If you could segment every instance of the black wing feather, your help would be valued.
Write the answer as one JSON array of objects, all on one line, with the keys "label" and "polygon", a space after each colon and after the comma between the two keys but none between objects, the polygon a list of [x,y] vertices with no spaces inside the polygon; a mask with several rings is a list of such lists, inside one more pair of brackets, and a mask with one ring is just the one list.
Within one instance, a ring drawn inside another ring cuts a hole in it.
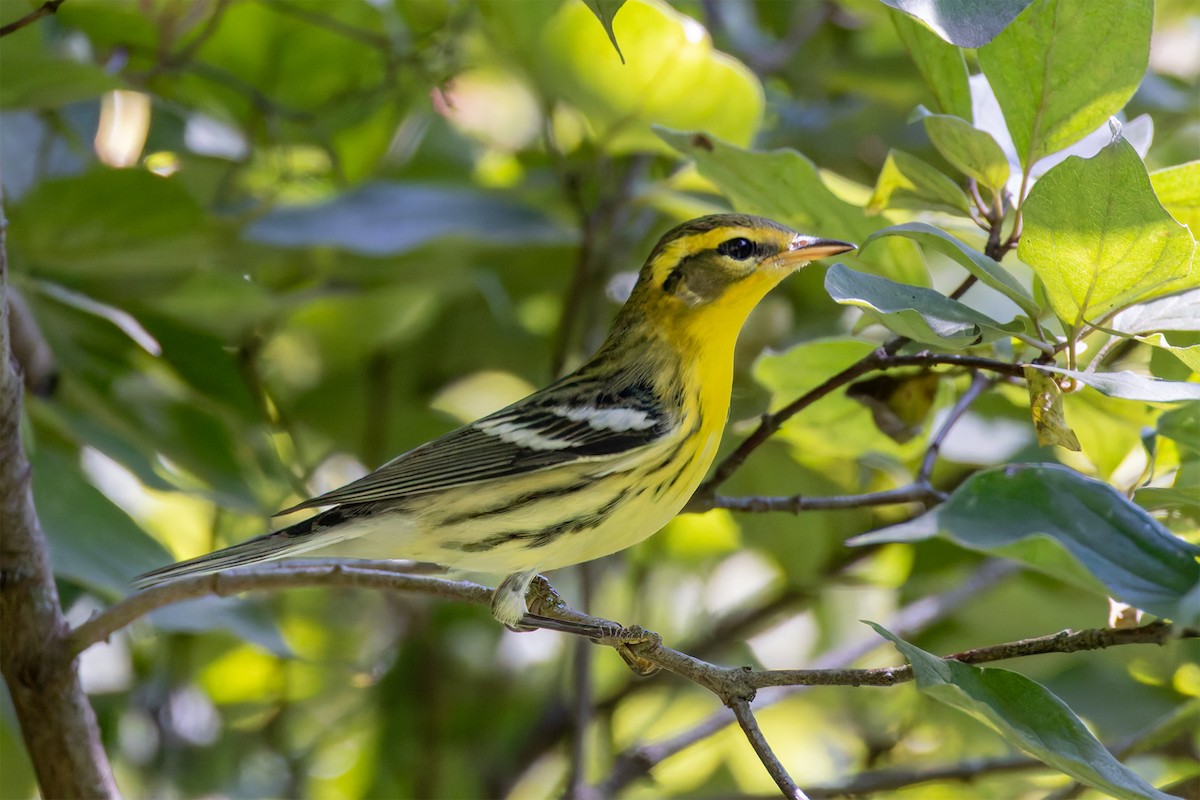
[{"label": "black wing feather", "polygon": [[[543,391],[397,457],[375,471],[343,487],[305,501],[278,513],[284,514],[303,509],[347,503],[361,503],[393,500],[536,471],[579,460],[597,460],[619,455],[654,442],[668,434],[675,422],[658,400],[648,383],[631,383],[614,392],[610,385],[594,385],[594,392],[575,375]],[[571,398],[575,408],[588,406],[602,411],[624,409],[644,415],[644,425],[620,431],[592,425],[588,419],[573,420],[562,413],[565,398]],[[539,449],[505,440],[487,427],[506,423],[542,437],[571,443],[560,449]]]}]

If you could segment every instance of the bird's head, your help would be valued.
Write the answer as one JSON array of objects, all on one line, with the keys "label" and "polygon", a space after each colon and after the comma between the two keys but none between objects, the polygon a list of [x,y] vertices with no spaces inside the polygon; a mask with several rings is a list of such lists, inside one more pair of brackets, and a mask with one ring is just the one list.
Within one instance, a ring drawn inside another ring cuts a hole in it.
[{"label": "bird's head", "polygon": [[[706,331],[718,336],[735,336],[748,315],[765,294],[787,276],[811,261],[855,249],[855,244],[801,234],[767,218],[736,214],[720,214],[697,218],[668,231],[654,248],[641,271],[626,307],[629,313],[646,314],[668,326],[701,335]],[[719,329],[733,327],[733,332]]]}]

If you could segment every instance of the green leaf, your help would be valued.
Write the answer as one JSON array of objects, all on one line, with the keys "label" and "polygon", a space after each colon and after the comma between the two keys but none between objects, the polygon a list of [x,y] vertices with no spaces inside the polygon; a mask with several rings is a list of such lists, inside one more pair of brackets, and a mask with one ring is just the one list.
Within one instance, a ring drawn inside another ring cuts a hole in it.
[{"label": "green leaf", "polygon": [[510,201],[502,196],[464,189],[380,182],[364,185],[320,205],[274,209],[247,227],[245,234],[249,239],[283,247],[332,246],[359,253],[378,256],[405,253],[444,237],[469,237],[474,240],[513,245],[563,242],[567,234],[543,214]]},{"label": "green leaf", "polygon": [[47,57],[38,52],[29,53],[20,41],[36,42],[36,37],[26,36],[6,40],[0,51],[0,69],[5,77],[0,83],[0,110],[35,109],[42,110],[57,109],[72,103],[95,98],[111,90],[126,88],[125,83],[99,66],[67,60]]},{"label": "green leaf", "polygon": [[1130,306],[1115,315],[1109,328],[1123,334],[1136,335],[1160,331],[1200,331],[1200,316],[1197,312],[1200,307],[1200,288]]},{"label": "green leaf", "polygon": [[295,655],[284,638],[267,604],[260,599],[240,597],[236,604],[225,598],[206,597],[171,605],[156,610],[149,615],[149,619],[158,629],[180,633],[193,633],[218,630],[227,631],[241,640],[248,641],[281,658],[289,658]]},{"label": "green leaf", "polygon": [[621,60],[604,30],[597,26],[593,12],[581,2],[564,2],[530,43],[534,72],[551,96],[564,99],[582,111],[592,125],[597,143],[609,152],[660,151],[664,149],[649,126],[662,125],[677,129],[698,130],[747,146],[760,128],[766,100],[759,79],[739,61],[714,49],[709,33],[696,21],[659,0],[627,0],[611,23],[625,60]]},{"label": "green leaf", "polygon": [[102,286],[107,296],[124,297],[149,292],[196,270],[212,242],[207,216],[178,179],[161,177],[140,169],[114,170],[98,168],[81,175],[42,182],[11,211],[11,239],[35,271],[71,285]]},{"label": "green leaf", "polygon": [[1021,161],[1026,170],[1039,159],[1079,140],[1121,109],[1139,86],[1147,67],[1153,7],[1152,0],[1127,0],[1099,3],[1090,0],[1035,0],[996,39],[978,50],[979,62],[1000,104]]},{"label": "green leaf", "polygon": [[968,199],[962,189],[950,178],[919,158],[903,151],[891,150],[888,155],[877,180],[874,192],[866,207],[868,212],[877,213],[888,208],[903,208],[940,211],[964,216],[968,216]]},{"label": "green leaf", "polygon": [[1157,332],[1150,334],[1135,337],[1141,342],[1166,351],[1170,352],[1190,369],[1195,372],[1200,372],[1200,344],[1173,344],[1164,333]]},{"label": "green leaf", "polygon": [[967,119],[971,117],[972,108],[967,69],[961,50],[940,38],[914,17],[898,11],[891,11],[890,16],[901,40],[935,98],[937,108],[942,113],[955,115]]},{"label": "green leaf", "polygon": [[965,48],[978,48],[989,42],[998,34],[1029,4],[1030,0],[991,0],[983,4],[976,0],[882,0],[888,5],[921,20],[947,42]]},{"label": "green leaf", "polygon": [[1146,377],[1129,371],[1112,373],[1100,372],[1086,372],[1040,364],[1030,366],[1034,368],[1068,376],[1109,396],[1122,399],[1152,402],[1181,402],[1200,398],[1200,383],[1169,381]]},{"label": "green leaf", "polygon": [[[883,220],[868,217],[861,208],[838,197],[826,185],[816,167],[809,159],[794,150],[783,149],[766,152],[754,152],[730,145],[704,133],[685,133],[659,129],[658,133],[668,144],[695,161],[700,174],[713,183],[739,210],[772,218],[803,232],[859,243],[874,230],[882,226]],[[927,270],[914,253],[886,249],[863,260],[885,275],[910,282],[928,282]]]},{"label": "green leaf", "polygon": [[623,64],[625,60],[613,29],[613,20],[620,9],[624,4],[625,0],[582,0],[585,4],[595,15],[604,29]]},{"label": "green leaf", "polygon": [[892,642],[911,665],[919,690],[939,701],[966,713],[993,729],[1010,743],[1050,766],[1113,797],[1129,800],[1170,800],[1171,796],[1156,789],[1119,761],[1090,733],[1085,725],[1063,701],[1043,686],[1019,673],[997,668],[980,668],[954,660],[939,658],[898,638],[879,625],[868,623],[882,636]]},{"label": "green leaf", "polygon": [[989,133],[974,127],[965,120],[956,116],[929,114],[924,108],[918,107],[916,114],[921,117],[928,136],[935,147],[950,164],[994,193],[999,194],[1005,186],[1010,174],[1010,165],[1001,147]]},{"label": "green leaf", "polygon": [[1070,450],[1078,452],[1081,448],[1079,441],[1066,422],[1063,404],[1063,393],[1057,382],[1048,376],[1030,367],[1025,367],[1024,372],[1030,399],[1030,405],[1035,431],[1040,445],[1045,446],[1058,445]]},{"label": "green leaf", "polygon": [[940,229],[922,222],[914,222],[893,226],[873,233],[862,242],[860,249],[864,249],[873,241],[884,236],[902,236],[918,242],[924,247],[932,248],[953,259],[985,285],[1005,295],[1030,316],[1036,318],[1040,313],[1040,307],[1023,285],[998,262],[970,247],[961,241]]},{"label": "green leaf", "polygon": [[1024,327],[1020,322],[1002,324],[967,306],[930,289],[893,282],[888,279],[852,270],[838,262],[827,271],[825,285],[832,298],[839,303],[861,307],[873,318],[894,332],[920,342],[961,349],[1010,335]]},{"label": "green leaf", "polygon": [[1193,262],[1194,242],[1190,233],[1163,209],[1153,192],[1144,164],[1128,142],[1118,139],[1088,160],[1072,156],[1053,168],[1037,182],[1024,205],[1024,226],[1018,251],[1020,258],[1034,269],[1045,287],[1046,295],[1055,313],[1069,328],[1078,329],[1083,323],[1098,323],[1107,314],[1123,306],[1196,286],[1200,280]]},{"label": "green leaf", "polygon": [[[1200,581],[1200,548],[1172,535],[1156,520],[1108,484],[1055,464],[1008,465],[979,472],[960,485],[945,504],[914,520],[851,539],[853,545],[926,539],[939,534],[969,549],[991,553],[1007,553],[1037,569],[1087,589],[1096,590],[1096,580],[1115,598],[1185,626],[1200,622],[1200,606],[1194,600]],[[1083,566],[1094,580],[1082,580],[1074,567],[1043,548],[1028,549],[1031,539],[1045,542],[1070,554],[1073,563]]]},{"label": "green leaf", "polygon": [[55,574],[67,578],[108,597],[121,597],[130,593],[130,580],[137,575],[171,560],[170,553],[86,479],[80,467],[79,453],[44,445],[30,454],[36,478],[33,482],[34,498],[40,520],[46,535]]},{"label": "green leaf", "polygon": [[1200,161],[1192,161],[1187,163],[1158,170],[1150,174],[1151,182],[1159,200],[1165,208],[1177,221],[1188,226],[1193,233],[1193,238],[1200,230]]}]

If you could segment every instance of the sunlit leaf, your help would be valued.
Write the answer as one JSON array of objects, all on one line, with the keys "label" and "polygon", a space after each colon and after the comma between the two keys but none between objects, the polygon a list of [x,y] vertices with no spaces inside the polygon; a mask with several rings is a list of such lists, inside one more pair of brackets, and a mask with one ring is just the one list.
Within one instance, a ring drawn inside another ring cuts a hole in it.
[{"label": "sunlit leaf", "polygon": [[979,62],[999,101],[1022,164],[1027,168],[1039,159],[1077,141],[1120,110],[1136,90],[1147,68],[1153,4],[1150,0],[1133,0],[1098,4],[1089,0],[1034,0],[998,37],[978,50]]},{"label": "sunlit leaf", "polygon": [[1192,161],[1187,163],[1158,170],[1150,174],[1150,179],[1159,200],[1166,209],[1176,220],[1190,228],[1194,238],[1200,231],[1200,161]]},{"label": "sunlit leaf", "polygon": [[1188,230],[1170,217],[1156,199],[1144,165],[1127,141],[1116,140],[1092,159],[1070,157],[1039,179],[1024,206],[1024,227],[1018,251],[1020,258],[1035,270],[1045,286],[1047,298],[1058,317],[1072,329],[1087,323],[1099,323],[1105,315],[1123,306],[1196,286],[1200,278],[1193,262],[1194,242]]},{"label": "sunlit leaf", "polygon": [[918,688],[924,693],[979,720],[1017,747],[1058,770],[1113,797],[1129,800],[1169,800],[1172,796],[1159,791],[1117,760],[1089,731],[1085,725],[1065,703],[1043,686],[1019,673],[997,668],[981,668],[953,660],[941,659],[902,640],[879,625],[868,623],[882,636],[893,642],[912,667]]},{"label": "sunlit leaf", "polygon": [[579,2],[564,2],[542,30],[531,56],[538,65],[537,80],[544,82],[552,92],[580,109],[592,124],[598,144],[609,151],[662,150],[662,145],[648,127],[653,124],[688,130],[701,130],[742,145],[748,145],[761,124],[765,100],[758,78],[739,61],[714,49],[710,35],[698,21],[682,14],[660,0],[627,0],[612,19],[612,29],[624,61],[588,6]]},{"label": "sunlit leaf", "polygon": [[894,332],[917,341],[955,348],[964,348],[1010,335],[1024,327],[1019,321],[1003,324],[934,290],[894,282],[887,279],[852,270],[839,263],[831,266],[826,275],[826,289],[836,302],[862,307],[866,313]]},{"label": "sunlit leaf", "polygon": [[[1172,535],[1162,525],[1111,486],[1054,463],[1001,466],[975,474],[956,489],[947,502],[917,519],[852,539],[851,544],[923,540],[940,534],[970,549],[1013,556],[1042,571],[1088,589],[1105,591],[1129,604],[1185,625],[1200,622],[1200,604],[1194,603],[1200,580],[1199,548]],[[1080,574],[1079,567],[1086,569],[1091,580]]]},{"label": "sunlit leaf", "polygon": [[948,162],[963,173],[989,189],[994,194],[1000,194],[1009,179],[1010,169],[1006,155],[989,133],[974,127],[964,119],[954,116],[928,113],[924,108],[918,108],[918,114],[933,145]]},{"label": "sunlit leaf", "polygon": [[867,206],[868,211],[878,212],[888,208],[909,208],[919,210],[934,210],[966,216],[968,211],[968,200],[964,192],[953,180],[916,156],[897,150],[892,150],[888,155],[877,180],[874,192]]},{"label": "sunlit leaf", "polygon": [[945,41],[964,48],[977,48],[989,42],[999,33],[1029,4],[1030,0],[993,0],[987,3],[979,3],[972,0],[883,0],[886,4],[922,20]]}]

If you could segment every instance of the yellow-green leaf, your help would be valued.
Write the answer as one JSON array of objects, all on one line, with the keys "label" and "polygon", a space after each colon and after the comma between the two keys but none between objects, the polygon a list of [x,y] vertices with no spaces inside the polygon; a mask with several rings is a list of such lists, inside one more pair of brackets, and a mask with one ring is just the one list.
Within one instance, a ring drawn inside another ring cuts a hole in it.
[{"label": "yellow-green leaf", "polygon": [[1155,195],[1144,165],[1128,141],[1116,140],[1091,159],[1069,157],[1038,180],[1024,205],[1024,228],[1017,254],[1038,274],[1054,312],[1070,328],[1101,321],[1110,312],[1133,303],[1197,286],[1198,277],[1193,260],[1194,242],[1190,233],[1164,210]]}]

